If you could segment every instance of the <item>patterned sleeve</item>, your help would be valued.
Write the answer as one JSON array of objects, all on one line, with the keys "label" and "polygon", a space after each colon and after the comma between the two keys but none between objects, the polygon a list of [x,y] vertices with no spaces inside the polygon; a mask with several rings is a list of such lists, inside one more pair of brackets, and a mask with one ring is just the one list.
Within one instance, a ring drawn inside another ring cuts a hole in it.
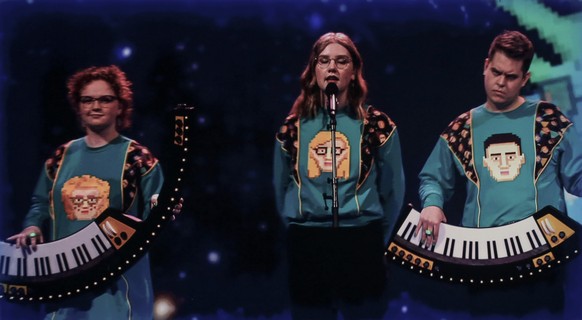
[{"label": "patterned sleeve", "polygon": [[[164,178],[161,166],[158,161],[147,148],[132,140],[126,156],[126,162],[124,170],[124,200],[125,211],[134,215],[143,220],[148,218],[151,209],[151,199],[154,194],[159,194],[163,186]],[[142,201],[137,206],[133,205],[137,201]],[[141,196],[137,195],[141,192]],[[143,212],[138,212],[143,209]]]},{"label": "patterned sleeve", "polygon": [[50,210],[50,206],[52,194],[52,187],[58,171],[62,162],[63,157],[72,142],[71,140],[67,143],[63,144],[56,149],[51,156],[45,161],[44,168],[41,173],[31,198],[31,205],[23,223],[23,227],[36,226],[40,228],[42,227],[43,223],[49,219],[51,214]]}]

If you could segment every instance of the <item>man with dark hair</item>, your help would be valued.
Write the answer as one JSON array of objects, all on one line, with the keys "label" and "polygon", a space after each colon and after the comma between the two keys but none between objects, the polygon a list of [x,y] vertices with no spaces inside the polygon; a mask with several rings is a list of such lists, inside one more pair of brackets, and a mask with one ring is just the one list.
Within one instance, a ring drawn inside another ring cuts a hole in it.
[{"label": "man with dark hair", "polygon": [[[467,194],[461,221],[462,227],[481,228],[500,226],[527,218],[543,207],[550,205],[563,212],[567,211],[564,191],[582,197],[582,150],[579,137],[570,120],[553,104],[543,101],[529,101],[519,94],[530,78],[529,68],[534,54],[533,44],[525,35],[516,31],[504,31],[493,40],[483,70],[486,99],[485,103],[460,115],[444,130],[421,172],[419,193],[422,207],[418,228],[426,245],[434,245],[439,235],[439,223],[447,221],[442,207],[454,194],[456,179],[465,180]],[[527,313],[536,308],[559,312],[563,311],[563,296],[562,283],[555,277],[541,280],[533,285],[521,287],[516,291],[492,291],[492,297],[482,296],[483,291],[476,290],[467,298],[474,311],[478,310],[489,313]]]}]

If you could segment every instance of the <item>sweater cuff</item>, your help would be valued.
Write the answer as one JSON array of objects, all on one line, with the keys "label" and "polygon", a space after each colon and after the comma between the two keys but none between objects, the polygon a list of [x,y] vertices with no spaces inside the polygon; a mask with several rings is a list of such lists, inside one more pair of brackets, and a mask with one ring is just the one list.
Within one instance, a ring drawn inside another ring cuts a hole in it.
[{"label": "sweater cuff", "polygon": [[425,208],[429,206],[434,206],[438,207],[442,209],[443,207],[444,202],[442,197],[440,195],[436,194],[432,193],[434,194],[429,194],[424,200],[422,204],[422,208]]}]

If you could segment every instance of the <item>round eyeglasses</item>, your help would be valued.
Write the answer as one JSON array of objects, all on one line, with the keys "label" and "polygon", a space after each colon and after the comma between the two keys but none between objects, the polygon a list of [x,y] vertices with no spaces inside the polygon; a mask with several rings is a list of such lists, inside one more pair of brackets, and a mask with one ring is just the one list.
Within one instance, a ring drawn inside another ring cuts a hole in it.
[{"label": "round eyeglasses", "polygon": [[115,96],[111,95],[105,95],[99,97],[83,96],[80,97],[79,102],[84,105],[92,105],[94,101],[99,101],[97,102],[101,105],[107,105],[119,99]]},{"label": "round eyeglasses", "polygon": [[329,57],[329,56],[322,55],[315,58],[315,60],[319,68],[323,69],[327,68],[330,64],[331,61],[334,61],[336,68],[342,70],[346,68],[350,63],[352,61],[350,57],[346,56],[338,56],[334,58]]}]

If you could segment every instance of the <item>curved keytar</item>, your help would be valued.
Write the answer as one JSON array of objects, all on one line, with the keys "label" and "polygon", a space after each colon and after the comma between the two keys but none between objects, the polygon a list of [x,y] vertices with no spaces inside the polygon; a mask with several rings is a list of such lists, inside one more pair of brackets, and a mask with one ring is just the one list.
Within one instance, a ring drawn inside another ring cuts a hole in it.
[{"label": "curved keytar", "polygon": [[173,111],[173,130],[171,138],[172,144],[163,187],[147,219],[140,221],[118,210],[110,208],[106,210],[88,226],[65,238],[37,245],[34,251],[29,248],[16,248],[14,244],[0,241],[0,298],[10,301],[25,302],[54,301],[95,289],[117,278],[143,256],[167,223],[172,220],[174,207],[180,203],[182,187],[188,163],[190,136],[190,123],[194,108],[181,103]]},{"label": "curved keytar", "polygon": [[488,228],[467,228],[441,223],[439,229],[439,236],[435,245],[430,248],[421,243],[421,232],[415,235],[420,213],[411,207],[403,222],[397,226],[396,232],[391,239],[385,253],[387,259],[422,275],[454,283],[462,283],[472,285],[499,285],[513,282],[535,280],[536,276],[549,272],[561,265],[570,261],[579,254],[581,226],[577,222],[553,207],[547,206],[527,218],[508,225]]}]

